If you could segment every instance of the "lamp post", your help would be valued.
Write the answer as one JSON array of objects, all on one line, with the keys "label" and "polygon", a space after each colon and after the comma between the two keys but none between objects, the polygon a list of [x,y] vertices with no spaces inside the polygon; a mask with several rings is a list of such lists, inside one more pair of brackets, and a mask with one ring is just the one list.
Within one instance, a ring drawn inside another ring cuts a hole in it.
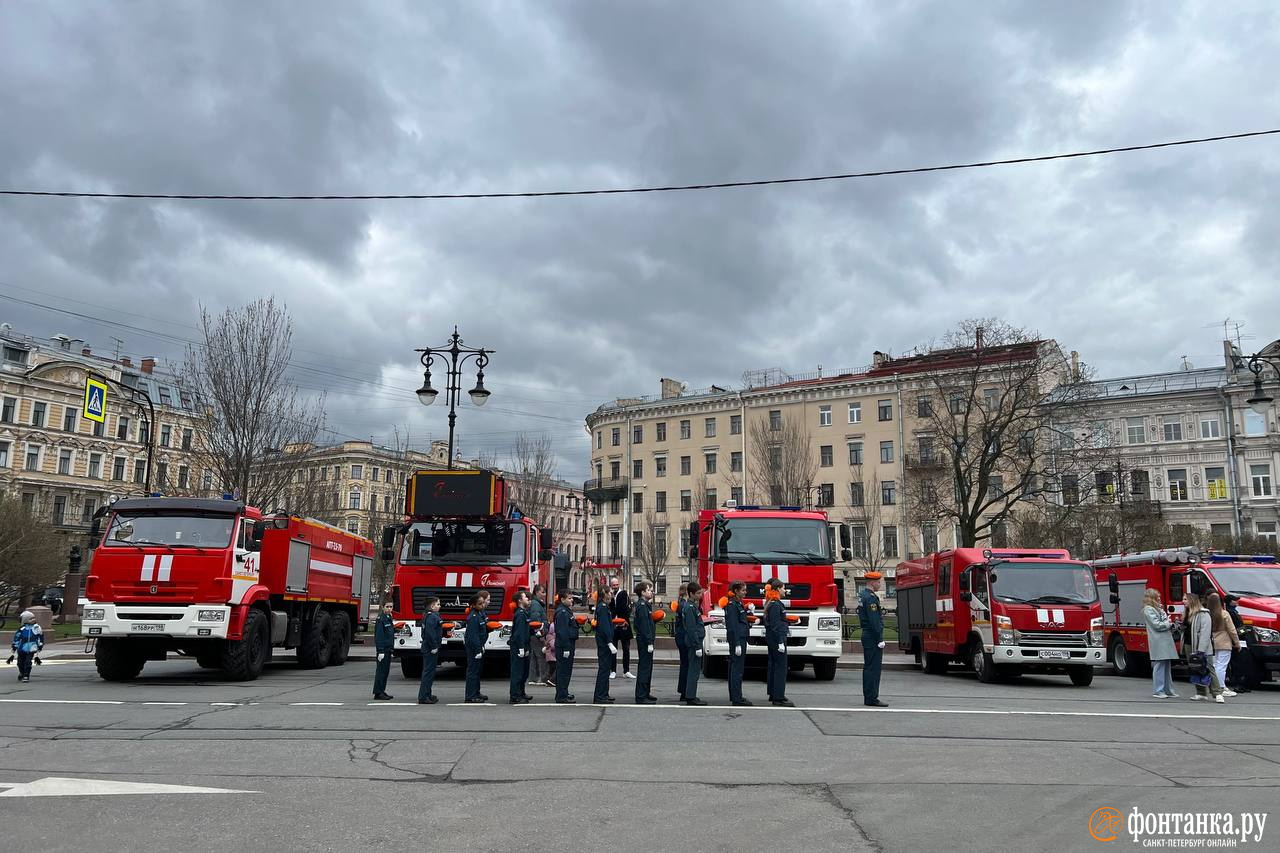
[{"label": "lamp post", "polygon": [[477,370],[476,385],[468,392],[473,404],[479,407],[484,406],[491,392],[483,386],[484,370],[488,363],[488,356],[495,351],[479,348],[464,347],[455,324],[453,333],[444,347],[417,349],[424,368],[424,385],[416,392],[421,404],[430,406],[440,392],[431,385],[431,366],[437,358],[446,371],[446,395],[449,407],[448,469],[452,469],[454,456],[454,435],[456,419],[456,409],[461,390],[461,368],[468,360],[474,358]]},{"label": "lamp post", "polygon": [[1257,413],[1264,414],[1274,398],[1264,392],[1262,374],[1265,368],[1269,366],[1280,376],[1280,341],[1276,341],[1266,347],[1262,350],[1245,358],[1241,357],[1238,361],[1244,361],[1247,368],[1253,375],[1253,391],[1246,403]]}]

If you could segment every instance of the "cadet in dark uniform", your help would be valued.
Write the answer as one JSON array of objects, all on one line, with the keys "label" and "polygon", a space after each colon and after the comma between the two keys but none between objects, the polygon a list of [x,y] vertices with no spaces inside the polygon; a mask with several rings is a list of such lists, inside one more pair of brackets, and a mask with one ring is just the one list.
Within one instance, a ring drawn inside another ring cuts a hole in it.
[{"label": "cadet in dark uniform", "polygon": [[740,580],[730,584],[729,594],[724,606],[724,620],[729,647],[728,670],[728,690],[731,703],[735,706],[749,706],[753,704],[742,696],[742,684],[745,666],[747,641],[749,630],[746,608],[740,598],[745,594],[746,584]]},{"label": "cadet in dark uniform", "polygon": [[572,610],[573,596],[571,590],[561,593],[554,615],[555,647],[558,657],[555,682],[556,686],[555,699],[556,703],[573,703],[576,699],[569,689],[576,652],[576,644],[579,634],[579,625]]},{"label": "cadet in dark uniform", "polygon": [[439,650],[443,637],[443,623],[439,615],[440,603],[438,597],[427,597],[425,604],[425,612],[421,625],[421,650],[423,667],[417,704],[434,704],[439,700],[433,693],[433,686],[438,664]]},{"label": "cadet in dark uniform", "polygon": [[520,704],[532,700],[524,690],[529,667],[529,654],[531,642],[531,632],[529,624],[529,596],[523,589],[516,594],[515,609],[509,642],[510,650],[509,673],[509,704]]},{"label": "cadet in dark uniform", "polygon": [[394,641],[394,626],[392,616],[393,607],[391,601],[383,604],[381,612],[375,624],[374,634],[376,658],[375,682],[373,688],[373,696],[375,700],[392,700],[392,696],[386,693],[386,688],[391,666]]},{"label": "cadet in dark uniform", "polygon": [[702,618],[700,603],[704,591],[696,582],[688,583],[686,598],[681,603],[681,630],[686,648],[691,655],[688,664],[682,691],[683,701],[688,705],[706,705],[706,701],[697,697],[697,687],[700,674],[705,628]]},{"label": "cadet in dark uniform", "polygon": [[612,703],[616,700],[609,695],[609,680],[614,668],[614,657],[618,651],[614,643],[614,627],[607,597],[602,590],[597,593],[594,614],[595,624],[594,628],[597,648],[597,674],[593,699],[594,703]]},{"label": "cadet in dark uniform", "polygon": [[488,635],[488,619],[486,610],[490,597],[488,592],[482,591],[474,594],[468,609],[464,637],[464,647],[466,658],[466,676],[465,699],[466,703],[482,703],[488,700],[487,695],[481,693],[481,676],[483,651]]},{"label": "cadet in dark uniform", "polygon": [[687,676],[690,655],[685,643],[683,631],[683,610],[682,605],[686,598],[688,583],[680,585],[677,597],[672,603],[673,617],[673,634],[679,655],[678,686],[678,701],[684,701],[684,687]]},{"label": "cadet in dark uniform", "polygon": [[657,700],[651,693],[651,685],[653,662],[653,653],[656,630],[652,614],[653,587],[649,582],[643,581],[635,586],[635,603],[632,609],[634,620],[634,632],[637,643],[638,669],[635,691],[635,704],[654,704]]},{"label": "cadet in dark uniform", "polygon": [[864,576],[867,585],[859,592],[858,613],[864,657],[863,672],[863,684],[864,704],[873,707],[889,707],[878,697],[883,649],[885,645],[883,638],[883,614],[879,598],[876,594],[880,587],[881,573],[869,570]]},{"label": "cadet in dark uniform", "polygon": [[768,650],[767,691],[771,703],[776,706],[793,707],[794,703],[785,696],[785,690],[788,670],[787,651],[787,640],[789,636],[789,628],[783,603],[784,585],[778,578],[771,578],[765,591],[765,637]]}]

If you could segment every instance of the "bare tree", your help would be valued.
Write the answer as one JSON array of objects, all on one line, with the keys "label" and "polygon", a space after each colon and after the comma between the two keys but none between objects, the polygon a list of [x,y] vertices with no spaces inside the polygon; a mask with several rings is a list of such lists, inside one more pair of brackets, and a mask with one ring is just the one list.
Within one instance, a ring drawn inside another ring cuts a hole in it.
[{"label": "bare tree", "polygon": [[[855,534],[852,550],[853,557],[850,562],[858,569],[865,571],[882,571],[891,565],[896,565],[897,559],[884,556],[883,544],[879,540],[884,516],[880,483],[874,467],[868,469],[861,465],[854,465],[851,469],[850,509],[847,519]],[[861,539],[856,535],[859,527],[863,532]]]},{"label": "bare tree", "polygon": [[1005,528],[1014,509],[1024,502],[1042,498],[1059,486],[1061,472],[1094,470],[1098,451],[1090,441],[1074,436],[1064,424],[1089,423],[1088,402],[1093,389],[1072,370],[1057,345],[1024,330],[990,319],[964,322],[949,335],[945,348],[928,353],[937,365],[927,373],[928,405],[922,405],[917,451],[906,455],[908,472],[906,496],[913,519],[953,522],[957,530],[957,546],[969,547]]},{"label": "bare tree", "polygon": [[6,494],[0,496],[0,586],[8,586],[14,594],[24,597],[40,588],[55,583],[66,569],[67,539],[57,534],[50,523],[35,516],[23,506],[19,499]]},{"label": "bare tree", "polygon": [[635,538],[632,557],[642,579],[652,583],[657,590],[660,578],[665,578],[669,557],[671,532],[667,520],[657,515],[651,507],[642,517],[632,519],[632,529],[642,534]]},{"label": "bare tree", "polygon": [[511,453],[511,467],[508,480],[511,501],[526,515],[541,525],[550,525],[552,514],[556,508],[555,496],[556,478],[555,474],[556,458],[550,437],[545,435],[536,438],[522,433],[518,437]]},{"label": "bare tree", "polygon": [[198,457],[220,478],[222,488],[257,506],[273,507],[281,503],[296,470],[308,460],[324,424],[323,397],[313,405],[303,399],[297,387],[286,377],[291,358],[292,322],[285,306],[268,297],[215,316],[201,309],[201,343],[188,348],[184,373],[186,383],[196,394],[200,420]]},{"label": "bare tree", "polygon": [[766,503],[806,505],[817,469],[810,435],[797,419],[784,415],[781,419],[759,418],[750,423],[750,478],[754,501],[763,499]]}]

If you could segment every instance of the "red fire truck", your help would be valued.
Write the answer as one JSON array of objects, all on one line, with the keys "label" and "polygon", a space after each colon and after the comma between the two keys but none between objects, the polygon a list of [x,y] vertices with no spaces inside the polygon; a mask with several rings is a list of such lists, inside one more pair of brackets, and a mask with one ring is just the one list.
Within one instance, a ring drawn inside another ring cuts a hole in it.
[{"label": "red fire truck", "polygon": [[[811,663],[817,680],[833,680],[842,646],[842,618],[836,609],[838,595],[833,566],[835,550],[834,532],[825,513],[793,507],[738,506],[730,500],[723,509],[703,509],[690,527],[691,556],[697,559],[697,582],[708,590],[705,599],[714,603],[708,614],[702,668],[711,677],[725,677],[730,651],[718,601],[727,595],[731,581],[744,581],[747,586],[744,602],[762,609],[764,585],[774,576],[785,582],[791,597],[783,602],[799,619],[789,627],[788,663],[796,671]],[[763,624],[759,623],[750,629],[746,654],[760,658],[767,656]],[[848,559],[849,526],[839,525],[843,559]]]},{"label": "red fire truck", "polygon": [[1060,550],[958,548],[899,563],[896,574],[900,650],[914,656],[929,673],[944,674],[952,661],[970,665],[984,684],[1026,672],[1068,674],[1077,687],[1092,683],[1093,667],[1105,661],[1101,610],[1091,568]]},{"label": "red fire truck", "polygon": [[1105,585],[1110,595],[1110,605],[1103,610],[1108,643],[1108,655],[1117,673],[1137,677],[1149,671],[1147,635],[1141,612],[1143,592],[1148,588],[1156,589],[1169,612],[1179,620],[1183,614],[1186,589],[1202,596],[1216,592],[1226,601],[1228,595],[1237,599],[1236,608],[1246,628],[1241,635],[1249,654],[1242,659],[1249,669],[1242,674],[1252,687],[1271,679],[1274,672],[1280,671],[1280,568],[1274,556],[1204,554],[1195,548],[1183,547],[1112,556],[1091,561],[1100,593]]},{"label": "red fire truck", "polygon": [[98,518],[89,533],[95,554],[86,583],[81,632],[93,642],[98,674],[109,682],[135,679],[147,661],[164,660],[169,650],[193,657],[202,668],[220,669],[237,681],[257,678],[275,648],[294,649],[301,665],[314,668],[345,663],[355,629],[369,602],[373,542],[321,522],[282,514],[267,516],[240,501],[170,497],[117,500],[108,511],[105,534]]},{"label": "red fire truck", "polygon": [[487,612],[490,620],[502,623],[500,630],[490,632],[485,653],[506,657],[509,653],[508,640],[515,607],[515,592],[542,583],[551,584],[552,537],[550,528],[541,528],[508,503],[505,479],[492,472],[483,470],[420,470],[407,480],[405,524],[385,528],[382,539],[382,559],[395,565],[392,593],[396,634],[393,652],[406,678],[420,679],[422,668],[420,624],[427,597],[440,598],[442,619],[455,622],[457,627],[445,633],[439,656],[441,661],[464,662],[463,638],[466,609],[473,594],[484,589],[491,594]]}]

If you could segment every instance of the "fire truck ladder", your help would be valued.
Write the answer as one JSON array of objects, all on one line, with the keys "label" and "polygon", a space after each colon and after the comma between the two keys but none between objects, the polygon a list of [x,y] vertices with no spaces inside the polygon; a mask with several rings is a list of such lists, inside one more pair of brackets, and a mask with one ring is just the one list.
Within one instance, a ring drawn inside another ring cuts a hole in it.
[{"label": "fire truck ladder", "polygon": [[1186,564],[1199,562],[1202,556],[1202,552],[1194,546],[1184,546],[1179,548],[1159,549],[1110,556],[1090,561],[1090,565],[1096,568],[1115,567],[1153,563]]}]

